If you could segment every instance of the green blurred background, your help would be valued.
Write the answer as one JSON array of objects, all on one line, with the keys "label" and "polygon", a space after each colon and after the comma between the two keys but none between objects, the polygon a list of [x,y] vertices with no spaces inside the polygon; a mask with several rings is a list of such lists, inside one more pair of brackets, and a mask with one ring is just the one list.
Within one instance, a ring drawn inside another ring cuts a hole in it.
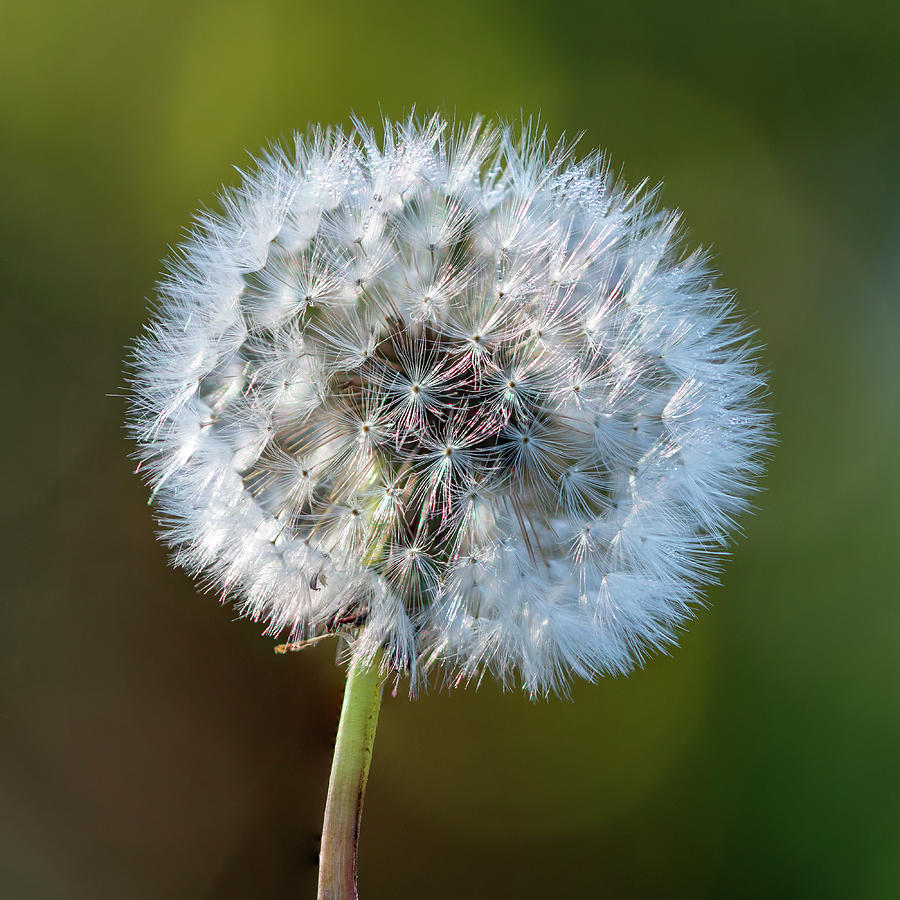
[{"label": "green blurred background", "polygon": [[3,569],[0,638],[0,896],[12,898],[194,898],[313,897],[317,842],[342,682],[329,646],[276,658],[271,643],[167,567],[121,430],[122,349],[139,330],[162,258],[201,205],[265,142],[308,123],[435,109],[459,115],[541,113],[554,133],[586,131],[581,147],[605,146],[630,180],[665,180],[665,203],[683,208],[695,242],[715,245],[718,265],[765,343],[780,441],[762,495],[719,588],[672,658],[657,658],[633,677],[577,687],[573,700],[531,704],[493,688],[385,702],[362,829],[362,898],[894,898],[900,896],[900,620],[897,547],[900,534],[900,315],[896,287],[900,269],[900,13],[880,0],[680,3],[394,2],[267,0],[0,3],[0,278],[7,388],[4,398]]}]

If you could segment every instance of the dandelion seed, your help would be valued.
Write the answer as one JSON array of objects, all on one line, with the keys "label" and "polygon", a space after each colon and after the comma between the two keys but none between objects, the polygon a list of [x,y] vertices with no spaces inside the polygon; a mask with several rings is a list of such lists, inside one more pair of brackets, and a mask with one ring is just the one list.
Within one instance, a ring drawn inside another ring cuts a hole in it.
[{"label": "dandelion seed", "polygon": [[577,161],[568,144],[550,145],[544,132],[481,124],[456,128],[437,117],[384,124],[384,140],[360,122],[351,132],[316,129],[263,156],[237,189],[224,193],[221,215],[204,214],[168,266],[157,313],[134,348],[130,426],[175,561],[291,642],[310,642],[332,632],[347,638],[351,660],[408,674],[414,692],[430,673],[442,672],[448,685],[490,674],[506,685],[516,677],[530,695],[565,689],[570,678],[624,672],[670,643],[722,561],[722,550],[761,472],[770,432],[754,348],[727,292],[716,286],[705,254],[682,249],[678,216],[660,208],[654,192],[628,189],[613,178],[602,154]]}]

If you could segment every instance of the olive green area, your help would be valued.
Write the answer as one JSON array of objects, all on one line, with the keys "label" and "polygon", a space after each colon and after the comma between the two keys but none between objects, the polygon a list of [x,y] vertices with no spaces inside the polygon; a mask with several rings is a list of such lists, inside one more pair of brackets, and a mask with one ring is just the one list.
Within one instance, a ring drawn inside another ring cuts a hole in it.
[{"label": "olive green area", "polygon": [[718,587],[676,651],[628,678],[575,687],[573,699],[534,704],[489,685],[410,701],[386,690],[362,828],[359,883],[363,900],[382,898],[885,898],[900,897],[900,598],[897,583],[900,524],[900,311],[899,306],[900,12],[880,0],[645,3],[345,2],[10,0],[0,5],[0,291],[3,307],[3,584],[0,619],[0,895],[12,899],[314,897],[315,857],[343,682],[329,641],[287,657],[165,563],[120,424],[123,346],[138,332],[163,257],[201,205],[265,142],[308,122],[403,114],[411,104],[456,115],[541,113],[555,135],[584,131],[582,147],[605,146],[628,179],[665,180],[664,202],[683,209],[693,242],[714,247],[716,262],[764,342],[780,441],[758,502]]}]

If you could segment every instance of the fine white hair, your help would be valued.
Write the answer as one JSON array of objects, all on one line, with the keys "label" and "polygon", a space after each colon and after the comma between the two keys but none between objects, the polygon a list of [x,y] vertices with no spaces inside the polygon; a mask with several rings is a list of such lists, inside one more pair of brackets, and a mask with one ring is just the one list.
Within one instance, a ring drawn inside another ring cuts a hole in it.
[{"label": "fine white hair", "polygon": [[678,214],[660,207],[656,191],[619,184],[601,153],[582,158],[529,125],[450,124],[438,115],[384,123],[381,138],[359,120],[350,131],[316,127],[261,155],[236,188],[223,193],[221,213],[203,213],[168,263],[156,312],[133,349],[129,425],[172,558],[245,614],[297,642],[332,633],[346,637],[350,657],[410,675],[413,692],[433,668],[454,684],[490,673],[505,685],[517,681],[531,696],[565,690],[571,678],[627,672],[650,652],[669,646],[719,568],[727,541],[761,471],[771,434],[752,337],[736,316],[731,294],[717,285],[705,252],[684,250]]}]

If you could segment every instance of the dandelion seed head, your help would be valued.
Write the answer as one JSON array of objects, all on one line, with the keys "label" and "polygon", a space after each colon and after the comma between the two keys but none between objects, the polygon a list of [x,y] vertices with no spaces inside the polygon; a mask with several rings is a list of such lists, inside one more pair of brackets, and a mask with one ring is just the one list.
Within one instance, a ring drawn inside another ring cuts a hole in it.
[{"label": "dandelion seed head", "polygon": [[565,689],[570,679],[625,672],[669,644],[717,572],[725,545],[762,469],[771,429],[761,398],[765,388],[749,336],[702,252],[683,249],[678,215],[660,207],[654,192],[630,189],[613,178],[602,154],[576,160],[570,147],[529,126],[453,125],[438,117],[384,123],[384,138],[359,121],[350,132],[317,128],[265,153],[222,200],[221,214],[204,214],[171,260],[159,288],[159,308],[134,347],[129,424],[173,560],[237,605],[241,613],[296,641],[334,632],[347,638],[351,655],[365,661],[381,651],[385,666],[410,674],[413,691],[434,670],[452,684],[490,674],[505,685],[517,681],[532,695]]}]

